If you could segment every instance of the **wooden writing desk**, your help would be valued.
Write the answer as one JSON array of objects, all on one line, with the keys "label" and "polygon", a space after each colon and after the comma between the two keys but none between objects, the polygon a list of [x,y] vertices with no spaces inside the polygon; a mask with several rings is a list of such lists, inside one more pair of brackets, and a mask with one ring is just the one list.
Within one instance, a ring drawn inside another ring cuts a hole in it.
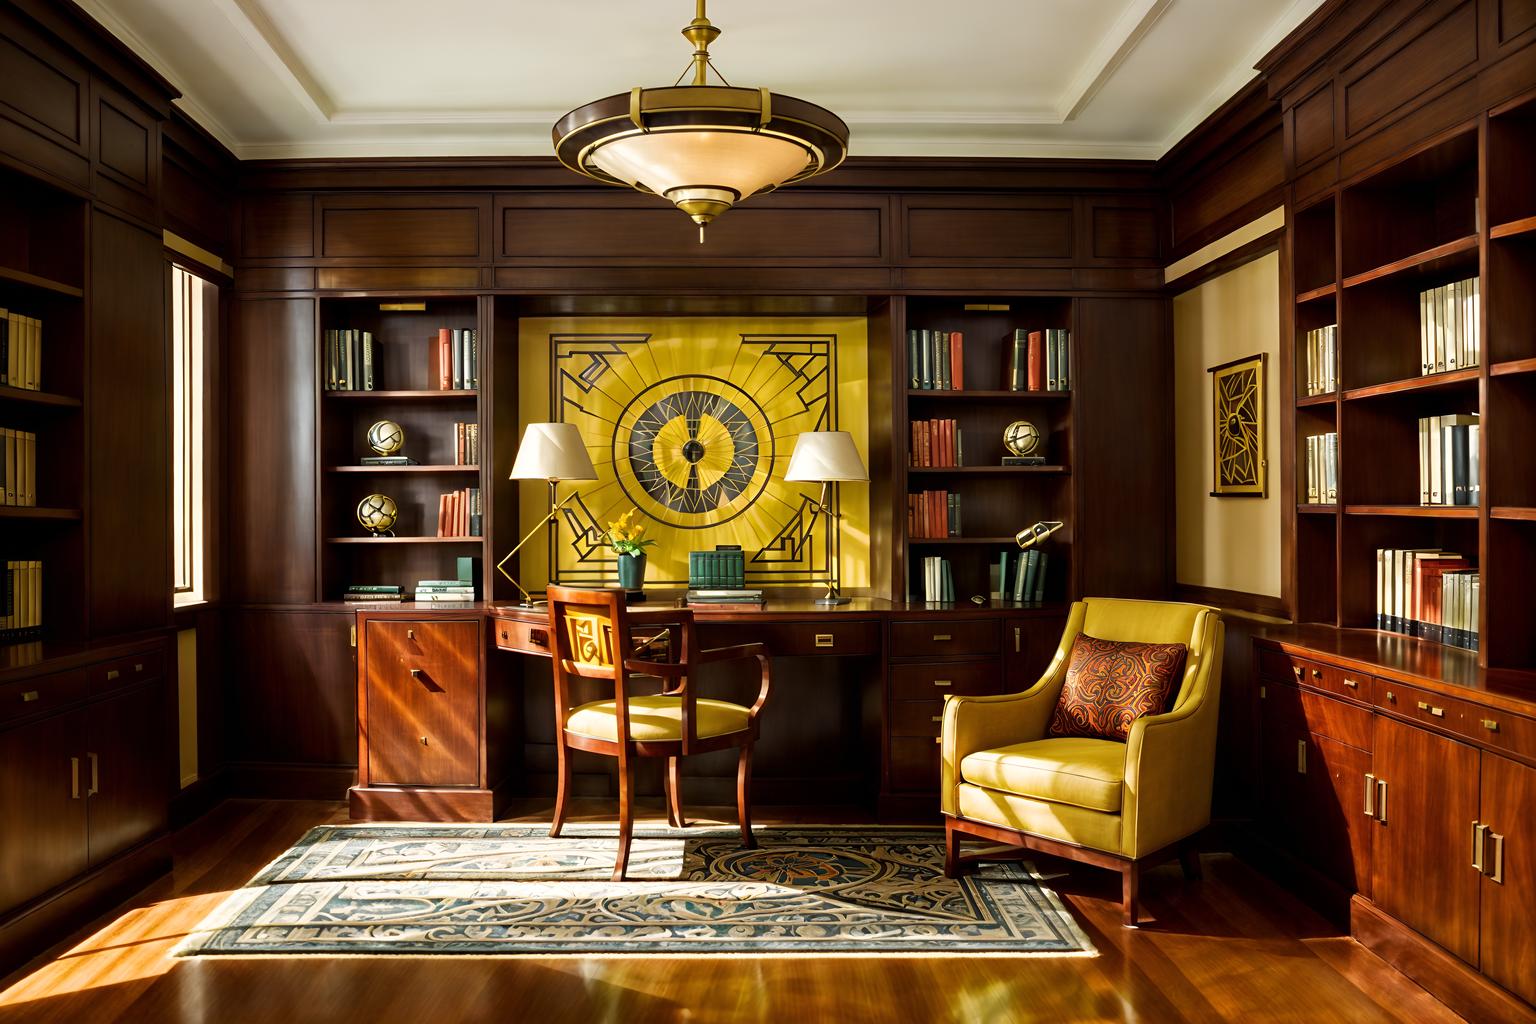
[{"label": "wooden writing desk", "polygon": [[[1034,683],[1056,649],[1066,608],[939,606],[858,597],[841,606],[819,606],[809,597],[770,600],[761,610],[691,608],[703,647],[764,642],[775,660],[774,688],[755,755],[755,789],[763,805],[859,806],[889,817],[937,816],[939,722],[945,694],[982,695],[1018,691]],[[359,783],[351,793],[354,819],[492,820],[502,797],[550,795],[554,792],[554,715],[547,663],[551,649],[545,608],[476,604],[449,606],[407,604],[359,608]],[[702,755],[684,784],[688,802],[729,805],[734,767]],[[640,625],[664,629],[675,620],[679,593],[655,592],[634,608]],[[577,764],[577,793],[605,797],[614,793],[610,763],[598,759]],[[731,700],[739,680],[711,677],[704,690]],[[642,793],[659,789],[659,779],[641,778]],[[505,659],[497,651],[533,656]]]}]

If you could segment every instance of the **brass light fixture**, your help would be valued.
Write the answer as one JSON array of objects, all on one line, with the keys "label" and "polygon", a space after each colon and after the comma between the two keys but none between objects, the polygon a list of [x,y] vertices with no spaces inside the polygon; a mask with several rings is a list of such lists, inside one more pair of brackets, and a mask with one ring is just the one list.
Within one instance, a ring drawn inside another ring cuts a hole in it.
[{"label": "brass light fixture", "polygon": [[[706,0],[697,0],[697,17],[681,31],[695,49],[689,66],[678,81],[692,72],[691,85],[637,89],[582,105],[560,119],[552,131],[558,159],[572,170],[605,183],[629,186],[667,198],[699,225],[701,244],[707,224],[741,200],[836,168],[847,155],[848,126],[832,112],[811,103],[762,88],[731,87],[714,67],[707,48],[722,32],[705,17]],[[706,76],[712,69],[722,85],[709,85]]]}]

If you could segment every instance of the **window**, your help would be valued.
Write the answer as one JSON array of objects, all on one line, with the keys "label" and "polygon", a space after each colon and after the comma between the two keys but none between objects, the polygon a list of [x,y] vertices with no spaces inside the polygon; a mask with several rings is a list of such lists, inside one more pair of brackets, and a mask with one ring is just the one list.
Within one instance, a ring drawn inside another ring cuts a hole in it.
[{"label": "window", "polygon": [[217,286],[180,267],[171,266],[172,434],[174,601],[177,605],[197,603],[208,599],[207,572],[208,528],[206,478],[207,474],[206,365],[217,326]]}]

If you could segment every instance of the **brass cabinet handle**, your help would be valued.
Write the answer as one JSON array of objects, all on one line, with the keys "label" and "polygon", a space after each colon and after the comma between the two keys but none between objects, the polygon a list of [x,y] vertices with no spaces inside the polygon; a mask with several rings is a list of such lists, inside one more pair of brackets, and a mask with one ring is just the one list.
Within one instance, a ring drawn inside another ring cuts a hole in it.
[{"label": "brass cabinet handle", "polygon": [[1376,820],[1383,825],[1388,824],[1387,812],[1388,783],[1384,780],[1378,779],[1376,783],[1377,787],[1377,807]]},{"label": "brass cabinet handle", "polygon": [[1311,675],[1314,680],[1321,680],[1323,677],[1323,672],[1318,669],[1313,669]]},{"label": "brass cabinet handle", "polygon": [[1015,626],[1013,630],[1014,636],[1015,653],[1020,653],[1021,649],[1021,627]]},{"label": "brass cabinet handle", "polygon": [[428,745],[428,736],[421,736],[420,739],[421,744],[424,746]]},{"label": "brass cabinet handle", "polygon": [[1375,807],[1376,777],[1371,773],[1364,773],[1364,814],[1369,817],[1375,818]]},{"label": "brass cabinet handle", "polygon": [[832,648],[835,644],[835,636],[832,634],[814,634],[814,645],[818,648]]},{"label": "brass cabinet handle", "polygon": [[1358,689],[1359,683],[1355,680],[1346,678],[1342,680],[1344,687],[1354,689]]},{"label": "brass cabinet handle", "polygon": [[1471,866],[1481,873],[1486,873],[1485,862],[1485,844],[1489,827],[1475,820],[1471,824]]},{"label": "brass cabinet handle", "polygon": [[99,791],[99,764],[98,755],[94,752],[88,752],[87,756],[89,761],[90,769],[90,778],[89,787],[86,793],[87,797],[96,795]]},{"label": "brass cabinet handle", "polygon": [[1428,711],[1432,716],[1439,717],[1444,717],[1445,711],[1443,708],[1435,707],[1424,701],[1417,701],[1417,708],[1422,711]]},{"label": "brass cabinet handle", "polygon": [[946,642],[952,640],[952,634],[933,634],[933,642]]},{"label": "brass cabinet handle", "polygon": [[942,744],[942,735],[934,738],[935,744]]},{"label": "brass cabinet handle", "polygon": [[501,640],[506,641],[509,635],[507,630],[504,629],[500,631],[499,636]]},{"label": "brass cabinet handle", "polygon": [[22,692],[21,699],[23,703],[34,702],[40,699],[39,691],[34,690]]},{"label": "brass cabinet handle", "polygon": [[1299,666],[1293,666],[1293,674],[1295,678],[1299,681],[1302,677],[1302,668]]},{"label": "brass cabinet handle", "polygon": [[936,679],[932,681],[935,687],[944,688],[952,686],[952,680],[946,679]]},{"label": "brass cabinet handle", "polygon": [[937,716],[931,716],[931,722],[936,723],[942,723],[942,715]]},{"label": "brass cabinet handle", "polygon": [[110,681],[118,679],[120,674],[118,670],[112,669],[107,671],[106,676],[107,681]]},{"label": "brass cabinet handle", "polygon": [[1307,770],[1307,753],[1305,740],[1297,740],[1297,773],[1305,775]]},{"label": "brass cabinet handle", "polygon": [[1385,699],[1390,703],[1396,703],[1397,699],[1394,692],[1388,690],[1385,694]]},{"label": "brass cabinet handle", "polygon": [[1488,876],[1491,881],[1503,885],[1504,847],[1504,836],[1490,831],[1489,836],[1494,842],[1491,870],[1488,871]]},{"label": "brass cabinet handle", "polygon": [[412,668],[408,670],[410,675],[413,679],[419,679],[422,674],[422,670],[419,668]]},{"label": "brass cabinet handle", "polygon": [[1491,732],[1499,732],[1499,723],[1495,720],[1486,718],[1481,720],[1482,727]]},{"label": "brass cabinet handle", "polygon": [[408,628],[406,632],[406,636],[408,640],[416,640],[414,629]]},{"label": "brass cabinet handle", "polygon": [[80,789],[80,759],[77,757],[70,757],[72,778],[71,781],[71,799],[79,800],[81,796]]},{"label": "brass cabinet handle", "polygon": [[136,673],[140,673],[143,671],[144,667],[143,663],[135,663],[134,670]]}]

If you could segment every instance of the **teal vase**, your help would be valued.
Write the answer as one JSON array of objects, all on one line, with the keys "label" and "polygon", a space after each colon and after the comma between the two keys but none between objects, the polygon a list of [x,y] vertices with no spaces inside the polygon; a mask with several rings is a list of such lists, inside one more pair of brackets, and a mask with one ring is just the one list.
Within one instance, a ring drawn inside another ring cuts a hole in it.
[{"label": "teal vase", "polygon": [[638,553],[623,553],[618,556],[618,571],[620,588],[631,591],[638,591],[643,589],[647,556],[643,551]]}]

